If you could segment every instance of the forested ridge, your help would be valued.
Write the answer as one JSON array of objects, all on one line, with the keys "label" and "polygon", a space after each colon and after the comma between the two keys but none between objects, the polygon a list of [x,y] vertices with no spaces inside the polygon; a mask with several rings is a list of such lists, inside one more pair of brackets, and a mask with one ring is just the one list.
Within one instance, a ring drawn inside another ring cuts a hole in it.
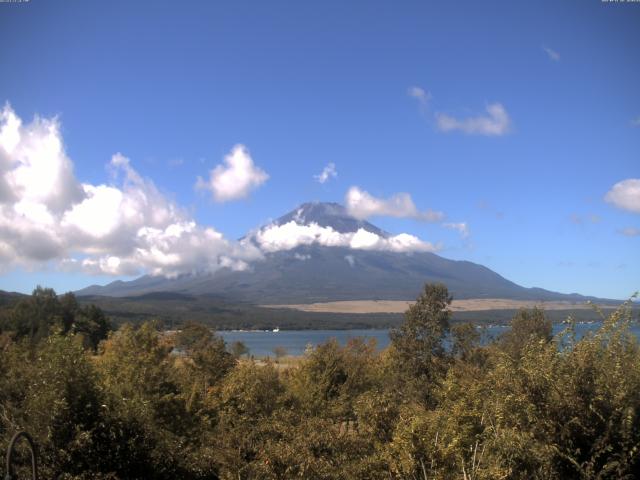
[{"label": "forested ridge", "polygon": [[[28,430],[37,442],[42,479],[474,479],[631,479],[640,477],[640,345],[627,328],[633,320],[630,302],[604,318],[601,329],[577,341],[570,320],[564,333],[552,337],[551,323],[541,309],[522,310],[513,317],[511,330],[489,345],[480,345],[478,330],[471,324],[450,324],[450,294],[442,284],[427,284],[416,303],[406,311],[403,323],[391,332],[391,346],[380,352],[372,342],[356,339],[341,347],[335,340],[316,347],[285,369],[275,361],[257,362],[231,353],[221,338],[202,324],[187,322],[176,335],[168,335],[153,321],[136,326],[126,324],[115,330],[99,307],[79,305],[72,294],[57,296],[51,289],[39,289],[0,310],[0,448],[4,451],[13,433]],[[443,341],[448,334],[452,340],[448,348]]]}]

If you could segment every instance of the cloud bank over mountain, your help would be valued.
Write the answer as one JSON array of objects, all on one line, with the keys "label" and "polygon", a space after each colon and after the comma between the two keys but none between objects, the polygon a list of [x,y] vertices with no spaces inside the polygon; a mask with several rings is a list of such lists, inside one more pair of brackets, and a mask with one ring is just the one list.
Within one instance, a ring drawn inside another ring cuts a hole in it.
[{"label": "cloud bank over mountain", "polygon": [[433,252],[441,248],[429,242],[425,242],[414,236],[405,233],[393,236],[385,237],[361,228],[354,232],[339,233],[330,226],[325,227],[319,226],[316,222],[306,225],[291,221],[282,225],[270,225],[259,230],[255,233],[254,237],[261,249],[267,252],[274,252],[284,250],[290,250],[302,245],[318,245],[328,247],[346,247],[356,250],[371,250],[401,252]]}]

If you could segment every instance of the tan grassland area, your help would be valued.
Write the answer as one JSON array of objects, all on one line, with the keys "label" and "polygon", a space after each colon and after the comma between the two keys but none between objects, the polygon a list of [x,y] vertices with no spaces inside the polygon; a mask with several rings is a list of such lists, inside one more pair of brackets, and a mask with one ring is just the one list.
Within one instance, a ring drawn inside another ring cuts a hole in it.
[{"label": "tan grassland area", "polygon": [[[262,307],[273,308],[286,308],[309,312],[340,313],[403,313],[414,302],[408,301],[376,300],[354,300],[350,301],[340,301],[320,303],[304,304],[262,305]],[[451,311],[510,310],[537,306],[546,310],[565,310],[588,309],[592,307],[586,303],[560,302],[544,302],[498,299],[467,299],[465,300],[454,300],[451,305]]]}]

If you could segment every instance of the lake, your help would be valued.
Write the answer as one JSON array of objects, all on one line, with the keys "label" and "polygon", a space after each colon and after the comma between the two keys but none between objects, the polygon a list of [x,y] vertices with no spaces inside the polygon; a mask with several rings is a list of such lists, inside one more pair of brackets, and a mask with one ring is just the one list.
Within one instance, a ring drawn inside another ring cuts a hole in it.
[{"label": "lake", "polygon": [[[275,347],[284,347],[289,355],[302,355],[309,344],[315,346],[333,338],[343,345],[350,339],[356,337],[375,338],[379,349],[385,348],[389,343],[388,329],[362,329],[358,330],[289,330],[276,332],[268,331],[222,331],[216,332],[229,344],[239,340],[249,348],[249,354],[258,357],[274,356],[273,351]],[[510,328],[509,326],[487,326],[482,339],[485,344]],[[593,323],[582,323],[576,324],[576,334],[578,339],[588,332],[599,328],[602,323],[597,322]],[[630,330],[640,339],[640,325],[634,323]],[[554,335],[562,330],[567,326],[557,323],[553,328]]]}]

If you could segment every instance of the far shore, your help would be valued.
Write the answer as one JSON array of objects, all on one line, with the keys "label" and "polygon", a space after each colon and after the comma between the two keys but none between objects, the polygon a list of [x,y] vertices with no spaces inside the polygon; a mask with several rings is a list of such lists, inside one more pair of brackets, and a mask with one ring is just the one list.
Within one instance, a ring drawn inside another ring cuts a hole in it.
[{"label": "far shore", "polygon": [[[259,305],[266,308],[280,309],[284,308],[307,312],[338,313],[403,313],[415,302],[411,301],[383,300],[352,300],[305,304]],[[584,310],[592,308],[591,304],[584,302],[576,302],[562,301],[544,302],[502,299],[466,299],[462,300],[454,300],[451,305],[451,310],[455,312],[466,312],[496,310],[517,310],[523,308],[532,308],[537,307],[547,310]],[[601,308],[615,308],[615,306],[601,306]]]}]

